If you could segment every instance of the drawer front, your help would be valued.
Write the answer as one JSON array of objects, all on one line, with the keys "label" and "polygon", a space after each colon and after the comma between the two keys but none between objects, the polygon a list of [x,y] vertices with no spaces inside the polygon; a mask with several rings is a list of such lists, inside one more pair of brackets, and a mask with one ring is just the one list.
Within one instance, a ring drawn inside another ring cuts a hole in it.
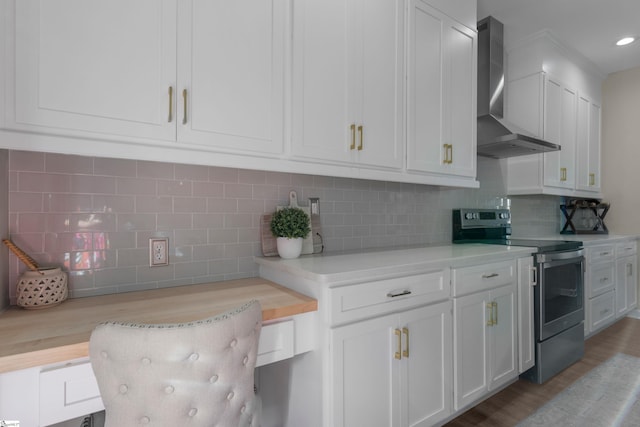
[{"label": "drawer front", "polygon": [[516,282],[516,260],[510,260],[510,261],[453,269],[452,274],[452,292],[453,296],[458,296],[495,288]]},{"label": "drawer front", "polygon": [[602,294],[607,291],[612,290],[615,286],[615,264],[612,260],[611,262],[607,262],[590,265],[588,268],[589,274],[588,282],[589,286],[587,293],[589,297],[594,297]]},{"label": "drawer front", "polygon": [[587,263],[594,263],[613,260],[615,255],[615,249],[614,245],[602,245],[594,247],[588,248],[587,255]]},{"label": "drawer front", "polygon": [[48,425],[78,417],[104,409],[97,383],[92,370],[90,362],[85,362],[41,372],[40,377],[40,425]]},{"label": "drawer front", "polygon": [[590,331],[593,332],[606,326],[615,320],[615,291],[610,291],[588,301],[588,305],[590,326]]},{"label": "drawer front", "polygon": [[450,295],[450,274],[448,268],[431,272],[404,277],[370,282],[328,289],[328,318],[331,325],[346,323],[407,308],[447,299]]},{"label": "drawer front", "polygon": [[630,255],[637,254],[637,243],[636,239],[631,241],[624,242],[616,244],[616,257],[620,257]]},{"label": "drawer front", "polygon": [[293,357],[294,353],[294,320],[285,321],[263,325],[260,335],[256,365],[257,367],[289,358]]}]

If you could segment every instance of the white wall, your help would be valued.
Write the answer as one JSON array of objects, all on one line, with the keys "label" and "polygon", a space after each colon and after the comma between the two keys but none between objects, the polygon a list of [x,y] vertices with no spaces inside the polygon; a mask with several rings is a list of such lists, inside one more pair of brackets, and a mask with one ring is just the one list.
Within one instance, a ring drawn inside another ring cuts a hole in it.
[{"label": "white wall", "polygon": [[605,221],[611,234],[640,234],[640,172],[640,67],[610,74],[603,83],[602,136],[602,187],[605,200],[612,204]]},{"label": "white wall", "polygon": [[[7,208],[8,204],[8,150],[0,150],[0,206],[5,208],[0,208],[0,239],[8,238],[8,212]],[[8,256],[8,250],[3,243],[0,247],[0,311],[9,306],[9,288],[8,283],[9,279]]]}]

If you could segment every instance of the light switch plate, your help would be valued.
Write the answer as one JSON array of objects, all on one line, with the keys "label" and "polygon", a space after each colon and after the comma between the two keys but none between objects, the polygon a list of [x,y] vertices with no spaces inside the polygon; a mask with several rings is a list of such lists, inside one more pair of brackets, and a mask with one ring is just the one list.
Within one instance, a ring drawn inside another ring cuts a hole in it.
[{"label": "light switch plate", "polygon": [[149,260],[151,267],[158,266],[164,266],[169,264],[168,251],[169,244],[168,243],[168,238],[149,238]]}]

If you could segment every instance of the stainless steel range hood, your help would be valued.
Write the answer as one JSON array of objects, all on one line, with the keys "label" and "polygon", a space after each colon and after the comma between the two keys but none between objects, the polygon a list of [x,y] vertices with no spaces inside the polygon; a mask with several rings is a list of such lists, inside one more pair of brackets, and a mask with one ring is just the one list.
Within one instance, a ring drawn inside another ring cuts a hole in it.
[{"label": "stainless steel range hood", "polygon": [[503,24],[490,16],[478,22],[478,70],[477,93],[477,154],[483,156],[497,159],[560,150],[560,145],[539,139],[512,125],[503,120],[503,104],[504,78],[503,55]]}]

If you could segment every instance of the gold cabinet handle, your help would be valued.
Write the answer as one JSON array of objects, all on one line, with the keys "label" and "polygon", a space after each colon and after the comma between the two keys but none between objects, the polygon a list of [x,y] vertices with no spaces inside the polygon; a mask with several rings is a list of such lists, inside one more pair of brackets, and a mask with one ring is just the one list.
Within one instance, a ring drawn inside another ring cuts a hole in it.
[{"label": "gold cabinet handle", "polygon": [[395,329],[394,333],[397,339],[397,350],[394,355],[394,359],[400,360],[402,357],[402,336],[401,338],[402,333],[401,333],[400,329]]},{"label": "gold cabinet handle", "polygon": [[494,301],[492,304],[494,313],[493,318],[494,325],[497,325],[498,323],[498,303]]},{"label": "gold cabinet handle", "polygon": [[361,124],[358,128],[360,142],[358,146],[357,150],[360,151],[363,149],[363,127]]},{"label": "gold cabinet handle", "polygon": [[595,175],[594,173],[590,173],[589,176],[589,186],[594,186],[595,184]]},{"label": "gold cabinet handle", "polygon": [[187,124],[187,89],[183,89],[182,93],[183,99],[183,118],[182,123],[183,125]]},{"label": "gold cabinet handle", "polygon": [[486,304],[486,306],[489,311],[489,320],[488,320],[486,325],[489,326],[493,326],[494,323],[493,318],[493,302],[491,302]]},{"label": "gold cabinet handle", "polygon": [[350,150],[354,150],[356,146],[356,126],[355,124],[351,124],[350,126],[351,134],[351,139]]},{"label": "gold cabinet handle", "polygon": [[452,164],[453,162],[453,148],[452,144],[443,144],[444,152],[444,157],[443,164]]},{"label": "gold cabinet handle", "polygon": [[168,89],[169,101],[169,108],[168,121],[169,123],[172,122],[173,118],[173,88],[171,85]]},{"label": "gold cabinet handle", "polygon": [[560,168],[561,175],[560,177],[560,181],[566,181],[567,179],[567,173],[566,175],[567,169],[565,168]]},{"label": "gold cabinet handle", "polygon": [[403,334],[405,335],[406,339],[405,343],[406,343],[405,349],[403,351],[402,356],[406,358],[410,357],[409,356],[409,331],[407,327],[403,327],[402,330]]}]

